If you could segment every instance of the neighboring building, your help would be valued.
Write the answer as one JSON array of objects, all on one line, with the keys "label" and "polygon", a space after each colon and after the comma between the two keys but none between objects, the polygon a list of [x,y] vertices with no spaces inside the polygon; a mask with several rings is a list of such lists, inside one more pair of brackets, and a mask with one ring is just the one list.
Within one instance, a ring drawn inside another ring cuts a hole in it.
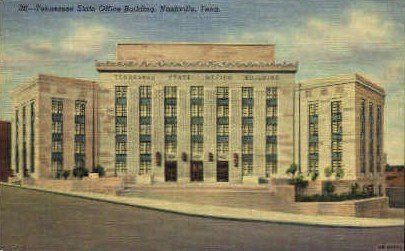
[{"label": "neighboring building", "polygon": [[7,121],[0,121],[0,181],[5,182],[7,182],[10,174],[11,164],[11,123]]},{"label": "neighboring building", "polygon": [[384,186],[384,170],[383,127],[384,102],[385,94],[383,89],[376,84],[358,74],[352,75],[342,75],[318,79],[309,80],[299,84],[299,108],[301,116],[298,123],[301,136],[299,140],[301,171],[319,170],[320,178],[325,179],[323,169],[330,166],[333,171],[343,168],[344,174],[343,180],[355,180],[364,186],[373,186],[376,192],[382,193]]},{"label": "neighboring building", "polygon": [[400,187],[404,188],[405,186],[405,180],[404,182],[405,174],[405,166],[403,165],[386,165],[385,169],[386,185],[388,187]]},{"label": "neighboring building", "polygon": [[[206,182],[257,183],[260,178],[287,178],[286,169],[293,163],[300,164],[301,171],[318,170],[320,180],[326,180],[323,170],[327,167],[344,170],[344,181],[359,181],[363,186],[383,187],[383,126],[384,90],[358,74],[311,80],[298,84],[294,83],[297,64],[286,63],[276,64],[274,54],[274,45],[188,44],[118,44],[116,61],[97,62],[96,66],[100,76],[98,86],[94,82],[40,75],[37,80],[14,91],[16,107],[13,125],[13,139],[18,139],[13,147],[13,169],[20,171],[29,167],[32,162],[24,161],[24,151],[29,153],[31,137],[24,136],[24,108],[26,116],[31,111],[28,104],[34,103],[37,111],[35,121],[41,121],[41,125],[33,125],[36,130],[34,140],[41,139],[35,153],[37,166],[43,168],[38,172],[33,172],[33,177],[50,177],[56,170],[69,169],[82,165],[89,169],[98,164],[104,167],[108,175],[135,175],[137,182]],[[85,103],[85,120],[78,118],[83,115],[83,108],[74,113],[74,106],[82,107]],[[54,135],[44,136],[37,134],[50,131],[51,125],[55,127]],[[85,129],[80,121],[85,121]]]},{"label": "neighboring building", "polygon": [[12,135],[12,164],[14,172],[20,176],[39,178],[56,177],[61,170],[71,170],[76,167],[83,166],[91,170],[94,165],[94,149],[97,144],[93,129],[96,125],[96,98],[97,92],[95,82],[84,80],[43,75],[29,80],[11,93],[14,104]]}]

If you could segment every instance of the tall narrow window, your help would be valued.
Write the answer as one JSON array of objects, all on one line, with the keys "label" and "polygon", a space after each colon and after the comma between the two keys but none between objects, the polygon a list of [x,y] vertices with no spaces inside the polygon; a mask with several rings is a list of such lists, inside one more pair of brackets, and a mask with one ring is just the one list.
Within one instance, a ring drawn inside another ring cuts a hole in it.
[{"label": "tall narrow window", "polygon": [[369,103],[369,172],[374,172],[374,115],[373,104],[371,103]]},{"label": "tall narrow window", "polygon": [[20,169],[19,152],[19,114],[18,107],[15,112],[15,122],[16,120],[15,127],[15,159],[16,171],[18,174]]},{"label": "tall narrow window", "polygon": [[127,86],[116,86],[115,89],[115,173],[121,173],[126,172],[127,168]]},{"label": "tall narrow window", "polygon": [[203,152],[203,135],[204,95],[204,88],[201,86],[191,86],[190,89],[190,128],[191,140],[190,145],[191,161],[191,165],[190,169],[191,171],[190,176],[191,174],[190,181],[203,181],[203,164],[202,160]]},{"label": "tall narrow window", "polygon": [[139,118],[140,124],[139,122],[140,129],[139,127],[140,134],[139,138],[140,150],[140,156],[139,175],[147,174],[150,173],[151,167],[152,154],[151,149],[151,130],[152,116],[151,112],[152,108],[152,91],[151,86],[139,86]]},{"label": "tall narrow window", "polygon": [[75,140],[75,153],[74,157],[75,161],[75,167],[78,168],[85,168],[86,154],[85,156],[86,134],[86,128],[85,130],[86,125],[85,120],[86,122],[86,101],[78,100],[76,100],[75,105],[75,137],[74,142]]},{"label": "tall narrow window", "polygon": [[335,171],[341,168],[342,166],[342,139],[343,135],[342,122],[342,108],[341,101],[332,101],[331,104],[331,166],[333,171]]},{"label": "tall narrow window", "polygon": [[31,172],[35,172],[35,103],[33,102],[31,102],[31,114],[30,119],[31,117],[30,130],[31,134],[30,135],[30,161],[31,165],[30,170]]},{"label": "tall narrow window", "polygon": [[277,174],[277,135],[278,113],[278,91],[277,87],[267,87],[266,90],[266,169],[265,171],[266,177],[270,177],[270,173]]},{"label": "tall narrow window", "polygon": [[382,158],[382,116],[382,109],[380,105],[378,105],[377,108],[377,115],[376,128],[377,142],[376,146],[377,162],[377,172],[381,172]]},{"label": "tall narrow window", "polygon": [[23,133],[22,137],[23,143],[23,161],[22,165],[23,167],[23,171],[24,175],[27,175],[28,168],[27,167],[27,125],[26,106],[24,106],[23,109],[22,113],[23,113],[22,119],[23,119],[22,123],[23,123],[22,127]]},{"label": "tall narrow window", "polygon": [[366,152],[366,120],[365,122],[366,113],[365,108],[366,110],[365,101],[364,99],[361,100],[360,115],[360,161],[360,169],[362,173],[365,173],[366,171],[366,158],[365,160]]},{"label": "tall narrow window", "polygon": [[242,175],[247,176],[253,175],[253,129],[254,131],[253,124],[253,118],[254,96],[253,87],[242,87]]},{"label": "tall narrow window", "polygon": [[177,152],[177,87],[164,87],[164,96],[165,118],[164,124],[165,128],[165,154],[170,158],[174,158]]},{"label": "tall narrow window", "polygon": [[228,87],[217,87],[217,156],[225,157],[228,153],[229,136],[229,92]]},{"label": "tall narrow window", "polygon": [[318,103],[316,102],[311,102],[308,106],[308,129],[309,127],[308,134],[308,170],[312,171],[314,170],[318,170],[319,164],[319,150],[318,141],[319,137],[318,130]]},{"label": "tall narrow window", "polygon": [[63,104],[62,100],[58,99],[52,99],[52,129],[51,164],[51,170],[52,174],[56,177],[63,169]]}]

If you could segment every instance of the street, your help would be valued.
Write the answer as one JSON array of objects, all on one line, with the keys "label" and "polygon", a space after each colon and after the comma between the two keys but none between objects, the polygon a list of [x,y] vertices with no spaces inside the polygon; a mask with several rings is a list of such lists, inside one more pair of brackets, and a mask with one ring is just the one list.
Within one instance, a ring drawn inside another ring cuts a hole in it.
[{"label": "street", "polygon": [[0,250],[329,250],[375,250],[379,244],[399,244],[404,242],[403,227],[372,229],[335,228],[234,221],[194,217],[96,201],[4,186],[0,185]]}]

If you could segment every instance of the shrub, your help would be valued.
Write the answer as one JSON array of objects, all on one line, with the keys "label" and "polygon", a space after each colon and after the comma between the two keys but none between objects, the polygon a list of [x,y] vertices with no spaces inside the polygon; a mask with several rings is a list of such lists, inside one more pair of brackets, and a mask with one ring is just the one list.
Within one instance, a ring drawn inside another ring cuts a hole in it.
[{"label": "shrub", "polygon": [[307,187],[308,183],[309,182],[305,180],[303,175],[301,174],[297,175],[297,176],[292,178],[289,182],[290,184],[295,185],[295,187],[299,188],[303,188]]},{"label": "shrub", "polygon": [[66,181],[67,179],[70,175],[70,170],[64,170],[62,174],[63,177]]},{"label": "shrub", "polygon": [[308,196],[298,196],[296,197],[296,201],[303,202],[335,202],[349,200],[355,200],[364,199],[368,198],[375,197],[374,195],[370,195],[366,193],[361,193],[353,194],[343,193],[338,195],[336,194],[325,195],[321,195],[317,194]]},{"label": "shrub", "polygon": [[98,165],[94,168],[94,172],[99,174],[99,177],[103,177],[105,174],[105,170],[103,166],[99,165]]},{"label": "shrub", "polygon": [[89,171],[87,171],[89,170],[83,167],[77,167],[73,169],[73,173],[74,177],[83,178],[84,176],[88,176]]},{"label": "shrub", "polygon": [[325,177],[330,178],[333,173],[333,171],[331,167],[327,167],[325,168],[324,169]]},{"label": "shrub", "polygon": [[314,181],[318,178],[319,174],[319,171],[317,170],[311,170],[308,172],[308,176],[310,176],[310,178],[313,182]]},{"label": "shrub", "polygon": [[351,194],[358,194],[359,186],[359,185],[357,182],[351,185]]},{"label": "shrub", "polygon": [[329,195],[330,195],[334,193],[335,189],[335,187],[332,182],[326,182],[325,186],[325,190],[328,196]]},{"label": "shrub", "polygon": [[63,172],[63,170],[57,170],[56,173],[56,177],[55,175],[56,179],[61,179]]},{"label": "shrub", "polygon": [[344,176],[344,170],[342,168],[338,168],[336,171],[335,177],[337,181],[338,180],[339,180],[343,178]]},{"label": "shrub", "polygon": [[294,177],[298,169],[298,168],[297,164],[293,163],[292,163],[288,169],[286,170],[286,174],[290,174]]}]

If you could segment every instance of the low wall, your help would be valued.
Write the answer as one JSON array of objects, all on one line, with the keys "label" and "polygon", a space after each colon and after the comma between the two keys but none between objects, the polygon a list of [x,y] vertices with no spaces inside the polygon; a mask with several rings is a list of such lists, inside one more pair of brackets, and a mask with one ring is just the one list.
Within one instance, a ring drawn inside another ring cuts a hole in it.
[{"label": "low wall", "polygon": [[386,188],[386,194],[389,198],[389,205],[390,207],[399,208],[404,208],[405,206],[405,188],[403,187],[388,187],[390,188]]},{"label": "low wall", "polygon": [[295,212],[298,213],[317,215],[349,216],[354,217],[381,217],[384,211],[388,206],[388,197],[377,197],[373,198],[358,200],[351,200],[339,202],[297,202],[295,206]]},{"label": "low wall", "polygon": [[45,188],[62,191],[77,191],[98,193],[111,194],[115,194],[118,189],[121,185],[121,179],[117,177],[111,177],[113,178],[108,178],[90,179],[86,178],[81,180],[47,180],[43,179],[33,180],[25,184],[34,185],[40,187]]}]

